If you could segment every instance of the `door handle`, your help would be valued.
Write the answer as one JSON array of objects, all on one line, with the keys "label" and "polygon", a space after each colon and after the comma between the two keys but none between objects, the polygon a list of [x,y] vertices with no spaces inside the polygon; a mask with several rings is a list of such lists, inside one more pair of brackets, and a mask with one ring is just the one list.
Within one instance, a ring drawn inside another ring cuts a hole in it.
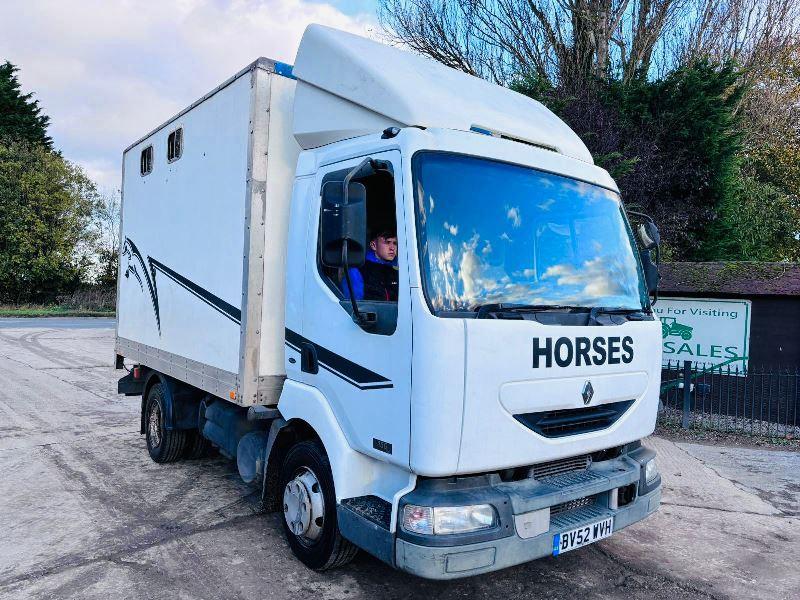
[{"label": "door handle", "polygon": [[303,342],[299,344],[301,355],[301,371],[313,374],[317,374],[319,370],[316,348],[315,345],[309,342]]}]

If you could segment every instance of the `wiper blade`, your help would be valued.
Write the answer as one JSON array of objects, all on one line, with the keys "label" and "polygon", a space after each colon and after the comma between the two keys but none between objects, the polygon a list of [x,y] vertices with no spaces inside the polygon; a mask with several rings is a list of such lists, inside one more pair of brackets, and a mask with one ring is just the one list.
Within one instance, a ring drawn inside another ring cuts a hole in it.
[{"label": "wiper blade", "polygon": [[645,313],[644,309],[640,308],[620,307],[614,307],[596,306],[591,308],[592,314],[628,314]]},{"label": "wiper blade", "polygon": [[623,317],[628,317],[628,320],[645,320],[649,318],[647,313],[642,308],[616,307],[610,307],[596,306],[591,309],[590,314],[590,320],[597,323],[598,315],[604,315],[608,316],[619,315]]},{"label": "wiper blade", "polygon": [[474,309],[476,313],[475,319],[485,318],[486,315],[493,313],[520,313],[557,312],[569,311],[570,312],[588,312],[591,308],[578,306],[545,304],[515,304],[493,303],[489,303],[481,305],[477,305]]},{"label": "wiper blade", "polygon": [[616,306],[595,306],[591,307],[585,306],[549,304],[521,304],[499,303],[488,303],[474,306],[475,319],[485,318],[490,315],[499,313],[514,314],[527,313],[531,314],[553,312],[584,313],[589,313],[590,322],[596,322],[599,315],[620,315],[633,318],[638,315],[648,317],[644,309]]}]

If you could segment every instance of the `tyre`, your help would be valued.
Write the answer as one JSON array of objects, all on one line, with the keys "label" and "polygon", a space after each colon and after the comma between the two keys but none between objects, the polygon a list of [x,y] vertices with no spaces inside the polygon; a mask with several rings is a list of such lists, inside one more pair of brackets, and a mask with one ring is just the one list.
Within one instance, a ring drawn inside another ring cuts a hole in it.
[{"label": "tyre", "polygon": [[147,449],[153,461],[157,463],[164,463],[173,462],[182,458],[186,442],[186,432],[182,430],[166,430],[164,425],[165,421],[165,409],[164,391],[162,383],[156,383],[148,391],[145,417]]},{"label": "tyre", "polygon": [[353,559],[359,549],[341,536],[337,524],[335,491],[329,461],[322,447],[315,441],[302,441],[291,447],[285,456],[281,470],[279,491],[282,495],[283,527],[289,544],[295,556],[309,568],[321,571],[345,565]]},{"label": "tyre", "polygon": [[201,435],[199,431],[186,431],[186,439],[183,457],[190,460],[200,459],[208,456],[211,454],[212,446],[210,442]]}]

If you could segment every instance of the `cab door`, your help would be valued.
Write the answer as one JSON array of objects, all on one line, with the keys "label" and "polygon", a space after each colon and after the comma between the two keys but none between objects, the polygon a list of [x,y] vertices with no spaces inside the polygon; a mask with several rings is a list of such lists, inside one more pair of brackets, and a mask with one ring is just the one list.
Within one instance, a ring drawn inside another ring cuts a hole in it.
[{"label": "cab door", "polygon": [[[301,380],[318,388],[328,400],[351,446],[358,451],[405,467],[409,465],[411,362],[411,339],[410,296],[408,288],[408,241],[405,237],[400,155],[399,151],[386,151],[333,164],[320,169],[309,200],[309,215],[302,331],[286,331],[287,346],[294,350],[301,365]],[[376,326],[365,329],[353,321],[351,304],[344,292],[346,286],[343,270],[326,268],[320,260],[319,245],[321,190],[327,181],[343,181],[346,174],[365,160],[372,157],[387,168],[374,178],[354,179],[366,185],[368,239],[376,230],[394,226],[397,236],[397,262],[398,300],[359,300],[358,305],[360,312],[372,313],[377,320]]]}]

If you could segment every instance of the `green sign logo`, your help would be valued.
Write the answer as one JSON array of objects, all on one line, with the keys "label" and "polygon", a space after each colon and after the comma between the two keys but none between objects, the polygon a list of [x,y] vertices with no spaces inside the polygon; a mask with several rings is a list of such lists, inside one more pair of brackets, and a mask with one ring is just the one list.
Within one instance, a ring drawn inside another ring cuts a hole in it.
[{"label": "green sign logo", "polygon": [[693,327],[677,322],[676,318],[672,317],[661,317],[662,339],[665,339],[670,336],[674,336],[682,338],[684,340],[691,340],[692,338]]}]

